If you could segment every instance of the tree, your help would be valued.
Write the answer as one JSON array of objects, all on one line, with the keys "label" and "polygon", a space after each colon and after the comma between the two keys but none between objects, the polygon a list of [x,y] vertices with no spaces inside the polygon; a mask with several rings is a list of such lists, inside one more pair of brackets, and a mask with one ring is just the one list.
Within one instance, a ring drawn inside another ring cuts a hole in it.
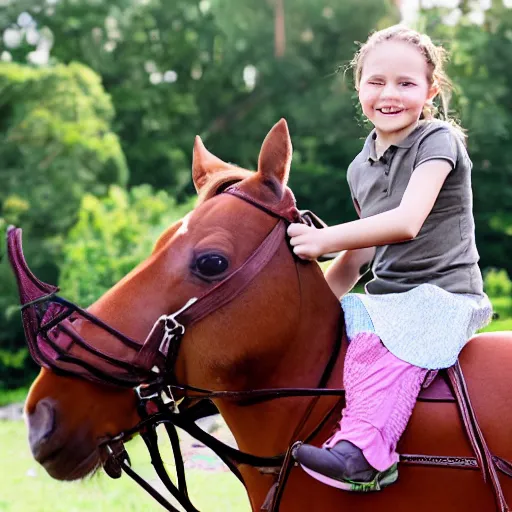
[{"label": "tree", "polygon": [[[111,2],[96,2],[93,9],[87,0],[61,0],[49,9],[46,0],[21,0],[10,6],[4,24],[14,25],[26,36],[26,30],[19,26],[19,15],[24,12],[32,19],[35,29],[53,41],[50,60],[67,63],[79,60],[100,74],[104,86],[113,99],[117,114],[114,127],[122,142],[122,146],[131,170],[130,185],[148,183],[160,188],[166,187],[178,196],[190,181],[190,154],[194,136],[202,125],[196,102],[204,85],[198,81],[205,67],[210,66],[214,51],[215,25],[209,13],[201,11],[199,0],[176,0],[172,2],[124,0],[115,0]],[[29,54],[25,36],[17,48],[8,49],[16,60],[23,61]]]},{"label": "tree", "polygon": [[117,136],[109,129],[114,112],[110,99],[103,90],[99,77],[85,66],[75,63],[68,66],[61,65],[40,70],[16,64],[4,64],[0,66],[0,157],[2,164],[0,171],[0,201],[1,223],[22,224],[28,237],[35,238],[45,245],[45,251],[38,247],[36,263],[44,261],[47,254],[56,257],[60,243],[58,239],[75,221],[75,216],[84,192],[103,194],[111,183],[126,183],[128,177],[126,164]]},{"label": "tree", "polygon": [[[281,116],[290,122],[297,160],[315,158],[334,173],[344,169],[357,152],[365,130],[357,124],[351,84],[335,71],[347,65],[357,47],[354,41],[365,41],[369,31],[379,25],[399,21],[398,11],[394,4],[381,0],[349,0],[330,4],[322,0],[296,0],[287,6],[286,16],[287,52],[280,60],[274,57],[274,1],[254,2],[250,0],[177,0],[173,2],[122,0],[99,4],[94,10],[86,0],[61,0],[49,11],[44,0],[20,0],[10,7],[10,24],[25,9],[40,29],[47,27],[53,38],[52,57],[64,63],[79,59],[101,74],[106,89],[112,96],[117,114],[115,128],[121,139],[131,173],[130,184],[148,183],[182,199],[193,192],[190,176],[190,156],[194,135],[201,134],[209,148],[225,159],[243,166],[254,167],[262,137]],[[321,212],[328,220],[341,219],[333,209]],[[22,59],[22,50],[16,49],[15,58]]]},{"label": "tree", "polygon": [[68,233],[64,250],[64,257],[59,284],[66,294],[66,298],[85,307],[89,305],[104,293],[142,261],[150,255],[153,245],[166,228],[186,214],[193,206],[192,201],[178,206],[173,198],[163,191],[154,192],[149,185],[141,185],[127,190],[113,185],[102,199],[87,193],[83,198],[77,222]]},{"label": "tree", "polygon": [[456,86],[456,92],[453,103],[454,109],[459,115],[468,137],[468,148],[473,164],[473,187],[477,242],[481,258],[481,266],[503,268],[512,274],[512,182],[510,178],[512,171],[512,69],[509,62],[512,51],[512,9],[507,8],[500,2],[494,2],[492,8],[486,11],[483,24],[477,24],[470,5],[466,2],[456,23],[444,24],[447,15],[453,16],[453,11],[439,9],[424,12],[423,22],[427,31],[449,48],[452,56],[448,70]]},{"label": "tree", "polygon": [[[58,267],[61,261],[63,240],[66,231],[75,221],[82,196],[86,193],[104,194],[111,183],[127,183],[127,166],[117,137],[109,128],[114,113],[110,99],[103,90],[98,76],[82,64],[59,65],[51,68],[37,69],[12,63],[3,63],[0,67],[0,181],[0,229],[3,233],[9,224],[22,225],[25,237],[24,249],[31,266],[42,279],[55,283],[58,278]],[[18,300],[13,278],[4,257],[0,270],[0,383],[9,376],[13,383],[16,375],[23,379],[23,366],[27,353],[21,332],[17,307]]]}]

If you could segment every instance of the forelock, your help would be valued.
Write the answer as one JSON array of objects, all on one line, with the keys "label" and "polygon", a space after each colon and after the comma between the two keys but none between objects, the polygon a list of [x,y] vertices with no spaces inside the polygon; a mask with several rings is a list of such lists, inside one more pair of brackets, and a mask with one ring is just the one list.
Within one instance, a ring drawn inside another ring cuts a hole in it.
[{"label": "forelock", "polygon": [[255,174],[251,171],[242,168],[234,167],[231,169],[217,172],[209,177],[208,181],[202,188],[198,196],[196,206],[199,206],[207,200],[217,195],[231,185],[241,181]]}]

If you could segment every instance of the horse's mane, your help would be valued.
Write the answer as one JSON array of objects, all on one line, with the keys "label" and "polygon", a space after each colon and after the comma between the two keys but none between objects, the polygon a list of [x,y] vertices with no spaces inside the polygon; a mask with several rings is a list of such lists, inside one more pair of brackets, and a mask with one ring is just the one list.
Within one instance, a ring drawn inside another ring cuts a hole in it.
[{"label": "horse's mane", "polygon": [[255,174],[253,172],[239,167],[233,166],[234,167],[224,170],[215,172],[214,174],[210,175],[207,181],[200,191],[197,198],[196,206],[200,205],[209,199],[220,193],[231,185],[241,181]]}]

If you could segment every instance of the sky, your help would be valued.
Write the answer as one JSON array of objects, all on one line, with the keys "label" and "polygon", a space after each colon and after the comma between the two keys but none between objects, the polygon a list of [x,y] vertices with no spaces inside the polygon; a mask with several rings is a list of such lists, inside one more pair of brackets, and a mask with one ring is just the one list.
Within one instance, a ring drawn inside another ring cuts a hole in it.
[{"label": "sky", "polygon": [[[406,23],[415,21],[417,11],[420,6],[427,8],[441,6],[453,9],[451,14],[447,16],[447,19],[445,20],[448,24],[455,23],[460,15],[460,11],[458,10],[459,0],[402,0],[402,6],[401,8],[403,20]],[[470,17],[473,18],[474,23],[481,23],[483,20],[483,13],[492,6],[492,0],[473,0],[474,11]],[[506,7],[512,7],[512,0],[502,0]]]}]

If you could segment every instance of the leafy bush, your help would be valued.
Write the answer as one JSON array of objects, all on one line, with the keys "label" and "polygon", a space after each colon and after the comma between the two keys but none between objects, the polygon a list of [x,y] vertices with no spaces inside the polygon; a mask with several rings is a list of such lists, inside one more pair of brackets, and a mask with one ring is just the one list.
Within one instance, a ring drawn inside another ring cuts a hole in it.
[{"label": "leafy bush", "polygon": [[512,318],[512,297],[491,297],[491,301],[493,305],[494,311],[497,314],[499,319]]},{"label": "leafy bush", "polygon": [[107,197],[100,199],[88,194],[83,199],[78,221],[69,233],[64,250],[64,260],[59,284],[61,288],[63,296],[82,305],[88,305],[94,301],[150,254],[153,244],[166,227],[186,214],[193,207],[192,202],[180,205],[164,191],[154,192],[148,184],[132,188],[129,192],[119,187],[111,186]]},{"label": "leafy bush", "polygon": [[489,296],[493,305],[494,310],[500,320],[504,320],[512,317],[512,283],[506,271],[502,269],[489,269],[484,276],[484,287],[486,292]]},{"label": "leafy bush", "polygon": [[[4,232],[9,223],[24,228],[24,249],[29,265],[39,278],[52,283],[57,282],[64,238],[67,229],[75,223],[82,196],[86,193],[101,195],[106,193],[111,183],[125,184],[128,179],[127,166],[117,137],[109,127],[115,113],[110,98],[103,89],[100,77],[88,67],[75,63],[39,69],[3,61],[0,65],[0,202],[0,232]],[[5,257],[0,263],[0,387],[16,386],[28,381],[37,369],[28,356],[20,321],[17,290]]]},{"label": "leafy bush", "polygon": [[128,178],[127,166],[117,136],[109,129],[114,113],[110,98],[103,90],[100,77],[84,65],[76,63],[40,69],[9,63],[1,63],[0,68],[0,158],[2,164],[0,171],[0,217],[4,222],[23,226],[25,233],[37,238],[42,245],[33,253],[37,264],[46,260],[49,254],[57,256],[61,241],[60,237],[75,221],[83,193],[105,194],[110,183],[125,184]]},{"label": "leafy bush", "polygon": [[485,273],[484,282],[484,287],[488,295],[493,298],[498,297],[512,298],[512,282],[504,269],[490,269]]}]

